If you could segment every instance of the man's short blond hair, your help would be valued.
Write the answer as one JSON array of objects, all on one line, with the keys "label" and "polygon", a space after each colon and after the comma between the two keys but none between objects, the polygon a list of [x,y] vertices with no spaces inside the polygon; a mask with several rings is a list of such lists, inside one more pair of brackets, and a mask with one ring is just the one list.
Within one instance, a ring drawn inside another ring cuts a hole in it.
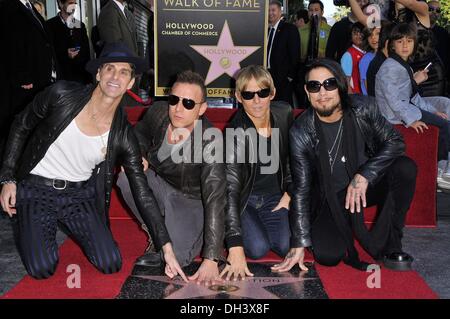
[{"label": "man's short blond hair", "polygon": [[251,65],[246,67],[245,67],[240,70],[237,76],[236,83],[236,92],[241,93],[239,92],[245,91],[248,83],[253,78],[261,89],[270,88],[271,95],[273,95],[275,91],[274,83],[272,77],[268,71],[263,67],[259,65]]}]

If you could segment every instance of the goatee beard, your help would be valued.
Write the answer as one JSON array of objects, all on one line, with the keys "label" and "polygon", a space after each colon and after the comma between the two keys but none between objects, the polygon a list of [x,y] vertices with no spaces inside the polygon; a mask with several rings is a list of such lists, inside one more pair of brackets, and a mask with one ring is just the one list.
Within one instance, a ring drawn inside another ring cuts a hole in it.
[{"label": "goatee beard", "polygon": [[330,117],[334,112],[338,107],[339,109],[340,104],[338,104],[329,109],[318,109],[320,108],[315,109],[316,113],[321,117]]}]

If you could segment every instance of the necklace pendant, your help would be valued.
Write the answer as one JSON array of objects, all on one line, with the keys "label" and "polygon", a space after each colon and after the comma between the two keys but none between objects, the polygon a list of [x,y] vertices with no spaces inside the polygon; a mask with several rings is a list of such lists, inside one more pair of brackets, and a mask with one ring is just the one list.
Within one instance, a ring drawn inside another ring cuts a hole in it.
[{"label": "necklace pendant", "polygon": [[346,160],[345,156],[342,156],[341,160],[344,164],[346,161]]}]

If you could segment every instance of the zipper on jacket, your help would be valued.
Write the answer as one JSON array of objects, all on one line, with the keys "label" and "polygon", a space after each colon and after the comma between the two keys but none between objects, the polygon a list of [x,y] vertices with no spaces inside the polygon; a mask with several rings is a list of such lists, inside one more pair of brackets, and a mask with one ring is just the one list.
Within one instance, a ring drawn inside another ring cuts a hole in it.
[{"label": "zipper on jacket", "polygon": [[[248,203],[250,195],[254,185],[256,176],[256,172],[254,175],[253,173],[253,179],[252,179],[250,192],[247,197],[245,204],[241,210],[240,214],[239,215],[241,216],[245,210],[246,207]],[[258,169],[258,158],[256,153],[256,161],[255,166],[256,164],[256,169]],[[251,146],[252,146],[251,149],[253,149],[253,144],[251,139],[249,139]]]}]

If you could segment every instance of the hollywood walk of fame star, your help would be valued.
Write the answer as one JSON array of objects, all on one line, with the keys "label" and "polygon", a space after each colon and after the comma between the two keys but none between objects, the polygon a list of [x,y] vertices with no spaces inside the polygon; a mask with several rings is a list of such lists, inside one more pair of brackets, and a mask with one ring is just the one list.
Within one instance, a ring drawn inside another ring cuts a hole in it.
[{"label": "hollywood walk of fame star", "polygon": [[170,293],[163,298],[168,299],[187,299],[201,297],[210,297],[222,293],[226,293],[232,296],[256,299],[279,299],[279,297],[264,289],[264,287],[295,283],[301,283],[307,280],[317,280],[317,278],[303,278],[303,276],[289,277],[255,277],[240,281],[224,281],[220,284],[209,287],[192,282],[188,283],[179,278],[171,279],[166,276],[136,275],[131,276],[134,277],[176,285],[182,286],[182,288]]},{"label": "hollywood walk of fame star", "polygon": [[217,45],[190,45],[193,49],[211,62],[205,81],[206,86],[207,85],[215,80],[223,74],[227,74],[231,77],[235,77],[237,70],[238,72],[241,68],[239,63],[260,48],[260,46],[235,46],[231,34],[227,21],[225,21],[224,25],[219,38]]}]

